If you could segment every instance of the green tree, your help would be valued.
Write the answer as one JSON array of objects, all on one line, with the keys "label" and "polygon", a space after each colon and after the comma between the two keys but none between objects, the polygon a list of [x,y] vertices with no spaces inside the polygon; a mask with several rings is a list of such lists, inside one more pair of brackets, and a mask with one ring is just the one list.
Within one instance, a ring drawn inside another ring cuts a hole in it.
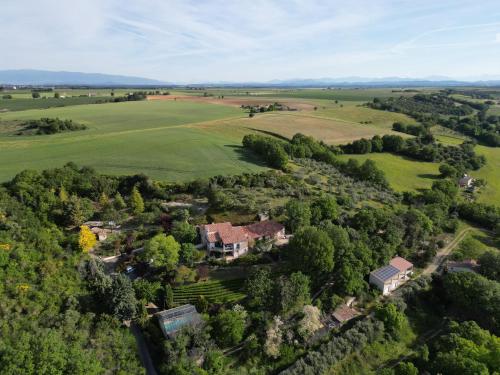
[{"label": "green tree", "polygon": [[114,197],[114,205],[117,210],[120,210],[126,208],[126,204],[125,201],[122,196],[119,192],[117,192]]},{"label": "green tree", "polygon": [[283,276],[278,279],[275,285],[273,297],[274,307],[274,311],[278,314],[286,316],[300,311],[306,304],[310,303],[310,281],[308,277],[300,272],[295,272],[290,275],[290,277]]},{"label": "green tree", "polygon": [[313,224],[318,224],[322,221],[327,220],[336,220],[338,216],[338,206],[335,197],[329,195],[323,194],[313,202],[311,206],[312,220]]},{"label": "green tree", "polygon": [[182,242],[181,247],[179,254],[180,258],[180,262],[191,267],[193,266],[195,261],[199,258],[199,251],[197,250],[195,245],[191,243],[183,243]]},{"label": "green tree", "polygon": [[164,234],[158,234],[149,240],[146,244],[143,251],[140,255],[141,259],[148,262],[156,267],[165,267],[168,271],[175,269],[179,259],[180,244],[175,239],[172,235],[167,236]]},{"label": "green tree", "polygon": [[132,284],[129,278],[122,274],[118,274],[113,279],[111,287],[109,303],[114,316],[121,320],[129,320],[135,317],[137,310],[137,302]]},{"label": "green tree", "polygon": [[203,368],[207,373],[209,375],[223,375],[228,373],[227,370],[226,362],[224,354],[219,350],[211,350],[205,355],[205,359],[203,363]]},{"label": "green tree", "polygon": [[173,221],[172,226],[171,233],[178,242],[185,243],[192,243],[196,240],[197,234],[196,227],[190,224],[186,221]]},{"label": "green tree", "polygon": [[292,232],[296,231],[302,227],[309,226],[311,221],[311,211],[308,203],[297,200],[290,200],[286,205],[287,225]]},{"label": "green tree", "polygon": [[491,280],[496,280],[494,281],[500,282],[500,251],[488,251],[481,255],[479,259],[480,269],[480,273],[487,278]]},{"label": "green tree", "polygon": [[246,313],[235,310],[225,310],[212,317],[210,322],[213,329],[213,336],[218,344],[225,347],[236,345],[242,340],[246,323]]},{"label": "green tree", "polygon": [[94,214],[93,202],[86,198],[80,198],[76,195],[72,195],[64,204],[63,209],[63,214],[64,220],[66,224],[71,225],[80,226]]},{"label": "green tree", "polygon": [[388,303],[383,305],[379,305],[376,307],[375,314],[376,318],[382,321],[386,329],[393,337],[398,338],[400,334],[400,332],[403,328],[406,322],[406,317],[403,312],[398,311],[397,306],[392,303]]},{"label": "green tree", "polygon": [[136,297],[141,300],[145,300],[147,302],[152,302],[156,300],[159,291],[161,287],[159,281],[153,282],[141,278],[134,281],[133,285]]},{"label": "green tree", "polygon": [[172,288],[170,284],[166,284],[164,288],[164,305],[165,309],[168,309],[174,307],[174,297]]},{"label": "green tree", "polygon": [[324,274],[332,271],[334,264],[334,246],[328,234],[322,230],[314,227],[304,227],[296,232],[290,241],[288,254],[294,268],[303,272],[308,275],[314,280],[320,279]]},{"label": "green tree", "polygon": [[439,168],[439,172],[440,172],[442,177],[445,178],[453,178],[457,177],[458,174],[458,170],[454,167],[449,164],[441,164]]},{"label": "green tree", "polygon": [[413,363],[409,362],[401,362],[396,366],[395,371],[395,375],[418,375],[419,373],[418,369],[417,369]]},{"label": "green tree", "polygon": [[142,197],[136,185],[132,190],[130,202],[133,214],[137,215],[143,212],[144,210],[144,202]]},{"label": "green tree", "polygon": [[245,282],[245,291],[247,295],[248,299],[248,303],[250,307],[257,308],[265,308],[270,305],[271,293],[273,289],[273,282],[271,278],[271,271],[267,268],[257,268],[248,277]]},{"label": "green tree", "polygon": [[32,92],[32,98],[35,99],[40,98],[40,94],[37,92]]}]

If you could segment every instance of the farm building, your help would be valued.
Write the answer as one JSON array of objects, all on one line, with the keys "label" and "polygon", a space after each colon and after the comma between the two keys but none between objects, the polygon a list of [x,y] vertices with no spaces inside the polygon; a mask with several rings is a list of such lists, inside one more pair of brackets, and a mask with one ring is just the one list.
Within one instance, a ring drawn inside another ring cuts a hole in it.
[{"label": "farm building", "polygon": [[409,279],[413,271],[413,264],[400,257],[396,257],[391,260],[389,265],[384,266],[370,273],[369,282],[374,285],[382,291],[383,295],[387,295]]},{"label": "farm building", "polygon": [[158,320],[161,329],[165,337],[168,338],[172,337],[177,332],[187,325],[195,325],[201,322],[201,318],[194,305],[187,304],[178,307],[160,312],[155,314]]},{"label": "farm building", "polygon": [[459,272],[477,272],[479,267],[478,263],[475,260],[469,259],[461,261],[447,261],[444,267],[447,273],[448,272],[452,273]]},{"label": "farm building", "polygon": [[242,255],[246,254],[255,241],[273,239],[277,240],[285,237],[285,230],[283,225],[273,221],[265,220],[245,226],[234,226],[228,222],[203,225],[199,227],[202,243],[206,248],[209,256],[212,255],[224,257],[228,260],[234,259]]},{"label": "farm building", "polygon": [[474,180],[472,177],[466,174],[464,174],[462,178],[459,179],[458,183],[460,188],[469,188],[473,186]]}]

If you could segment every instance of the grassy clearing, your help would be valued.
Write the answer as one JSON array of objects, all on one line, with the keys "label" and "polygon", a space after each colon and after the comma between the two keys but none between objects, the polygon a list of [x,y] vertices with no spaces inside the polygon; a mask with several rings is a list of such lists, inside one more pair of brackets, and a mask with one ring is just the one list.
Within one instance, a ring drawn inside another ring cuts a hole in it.
[{"label": "grassy clearing", "polygon": [[483,146],[476,146],[475,150],[478,154],[486,156],[487,164],[478,171],[471,172],[475,178],[480,178],[486,181],[487,185],[480,190],[478,200],[481,202],[498,205],[500,206],[500,148],[495,148]]},{"label": "grassy clearing", "polygon": [[339,157],[345,160],[352,158],[357,160],[361,163],[368,159],[375,161],[378,167],[384,171],[389,182],[392,188],[397,191],[411,191],[431,187],[433,181],[439,177],[439,164],[435,163],[418,161],[407,159],[403,157],[386,153],[375,154],[353,155],[343,155]]},{"label": "grassy clearing", "polygon": [[0,136],[0,180],[7,180],[23,169],[42,169],[62,165],[69,161],[94,167],[102,173],[117,174],[144,173],[154,178],[165,180],[187,180],[198,177],[206,177],[218,174],[233,174],[264,169],[253,156],[244,151],[240,145],[241,139],[233,134],[226,134],[208,131],[195,125],[201,122],[213,121],[223,118],[238,118],[244,115],[239,109],[216,105],[182,102],[148,102],[147,101],[68,107],[0,114],[0,121],[23,120],[44,117],[68,118],[88,126],[86,131],[59,134],[48,136]]},{"label": "grassy clearing", "polygon": [[212,281],[201,282],[184,286],[173,288],[174,300],[175,304],[195,303],[199,296],[203,296],[210,302],[235,302],[246,297],[242,292],[245,279],[232,279],[234,280]]},{"label": "grassy clearing", "polygon": [[[481,202],[491,204],[500,205],[500,148],[495,148],[479,145],[475,147],[475,151],[479,154],[485,156],[487,160],[487,164],[477,171],[472,171],[471,174],[475,178],[483,179],[487,182],[486,186],[481,188],[478,194],[478,201]],[[455,145],[461,144],[463,142],[463,138],[445,135],[437,135],[436,138],[441,142],[446,144]]]}]

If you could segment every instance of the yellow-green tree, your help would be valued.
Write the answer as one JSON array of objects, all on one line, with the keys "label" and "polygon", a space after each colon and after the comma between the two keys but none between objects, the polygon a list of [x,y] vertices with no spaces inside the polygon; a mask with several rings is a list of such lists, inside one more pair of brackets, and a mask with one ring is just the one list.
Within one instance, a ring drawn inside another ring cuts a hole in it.
[{"label": "yellow-green tree", "polygon": [[102,192],[100,195],[99,200],[99,204],[101,208],[104,208],[108,206],[109,204],[109,199],[106,193]]},{"label": "yellow-green tree", "polygon": [[59,192],[59,198],[61,202],[67,202],[69,197],[68,198],[68,194],[64,187],[65,186],[61,186]]},{"label": "yellow-green tree", "polygon": [[96,236],[92,232],[88,226],[84,225],[82,225],[81,227],[80,225],[79,244],[80,248],[83,252],[87,252],[95,246],[96,242]]},{"label": "yellow-green tree", "polygon": [[139,191],[135,185],[134,187],[131,194],[131,205],[132,211],[136,216],[144,211],[144,202],[142,197]]}]

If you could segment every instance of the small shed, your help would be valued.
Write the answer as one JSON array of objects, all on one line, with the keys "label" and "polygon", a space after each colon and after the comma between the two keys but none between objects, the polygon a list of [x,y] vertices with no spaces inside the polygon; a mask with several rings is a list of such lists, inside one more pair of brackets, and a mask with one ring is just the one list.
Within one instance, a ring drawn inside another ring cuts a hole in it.
[{"label": "small shed", "polygon": [[345,304],[342,304],[334,310],[333,314],[332,314],[335,319],[336,320],[340,323],[342,324],[354,318],[359,315],[359,312],[351,307]]}]

